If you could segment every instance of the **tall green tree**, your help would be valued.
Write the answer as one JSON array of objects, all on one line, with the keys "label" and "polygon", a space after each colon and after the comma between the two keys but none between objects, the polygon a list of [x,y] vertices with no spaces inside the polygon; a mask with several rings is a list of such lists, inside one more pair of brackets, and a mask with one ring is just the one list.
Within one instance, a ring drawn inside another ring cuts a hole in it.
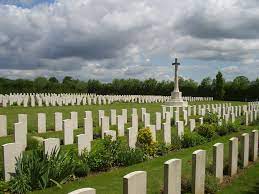
[{"label": "tall green tree", "polygon": [[215,99],[219,100],[223,100],[224,98],[225,91],[224,88],[224,79],[222,73],[219,71],[216,76],[216,80],[215,93]]},{"label": "tall green tree", "polygon": [[198,87],[198,92],[200,96],[208,96],[212,95],[212,81],[210,77],[207,77],[203,79]]}]

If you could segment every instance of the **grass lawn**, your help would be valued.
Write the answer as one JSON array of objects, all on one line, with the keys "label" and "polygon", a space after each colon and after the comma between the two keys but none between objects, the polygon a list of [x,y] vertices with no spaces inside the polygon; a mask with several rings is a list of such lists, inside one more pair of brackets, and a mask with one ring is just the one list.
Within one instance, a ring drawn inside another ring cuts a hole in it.
[{"label": "grass lawn", "polygon": [[[94,130],[99,132],[98,121],[98,110],[105,110],[105,115],[110,115],[110,109],[117,109],[117,115],[121,114],[122,109],[128,109],[128,118],[130,118],[132,108],[137,108],[138,110],[139,120],[141,116],[140,109],[144,106],[147,110],[147,112],[151,113],[151,123],[155,123],[155,112],[162,112],[161,103],[149,104],[127,103],[115,103],[110,105],[73,106],[53,107],[26,107],[28,108],[13,106],[15,107],[0,108],[0,114],[7,115],[8,125],[8,132],[9,136],[5,137],[0,137],[0,145],[7,143],[14,142],[13,129],[14,123],[17,122],[17,115],[21,113],[28,115],[28,137],[33,136],[40,136],[45,138],[52,137],[57,137],[63,140],[63,132],[57,132],[53,131],[54,127],[54,112],[63,112],[63,119],[70,118],[70,112],[74,111],[78,112],[78,123],[80,128],[74,131],[74,136],[83,132],[82,125],[83,127],[83,119],[85,115],[84,111],[90,110],[93,112]],[[113,169],[113,171],[101,173],[97,175],[92,175],[82,180],[64,185],[62,190],[56,188],[52,188],[42,191],[37,191],[33,193],[67,193],[78,188],[87,187],[92,187],[96,188],[98,193],[113,194],[122,193],[122,177],[128,173],[137,170],[146,170],[148,173],[148,193],[159,193],[163,183],[163,163],[172,158],[179,158],[183,159],[183,173],[190,176],[191,166],[191,156],[192,152],[200,148],[208,150],[209,158],[212,158],[212,145],[216,142],[227,142],[228,138],[234,135],[224,137],[211,143],[199,147],[186,149],[178,152],[171,153],[164,157],[158,158],[136,165],[125,168]],[[37,132],[37,113],[46,113],[47,119],[47,133],[39,134]],[[208,101],[203,102],[192,102],[191,105],[196,104],[227,103],[224,101]],[[157,132],[157,138],[160,142],[162,138],[162,130]],[[243,105],[248,103],[240,102],[230,102],[234,105]],[[62,149],[67,149],[72,147],[76,147],[76,144],[68,146],[62,146]],[[2,154],[0,154],[0,166],[2,166]],[[111,126],[111,130],[116,130],[117,126]],[[172,133],[176,132],[175,127],[172,127]],[[130,121],[125,127],[125,129],[131,125]],[[227,154],[227,144],[225,147],[225,151]],[[139,127],[144,123],[139,122]],[[0,152],[2,152],[2,147],[0,147]],[[188,130],[187,126],[184,130]]]},{"label": "grass lawn", "polygon": [[[0,137],[0,145],[4,144],[14,142],[14,138],[13,133],[14,129],[14,123],[16,123],[18,119],[18,114],[28,114],[27,122],[28,126],[28,137],[33,136],[39,136],[45,138],[53,137],[57,137],[63,140],[63,132],[54,132],[54,112],[63,112],[63,120],[70,118],[70,112],[74,111],[78,112],[78,121],[79,129],[75,130],[74,133],[75,141],[76,139],[76,135],[83,133],[83,118],[85,118],[85,111],[90,110],[93,112],[93,123],[95,131],[100,132],[100,128],[98,125],[98,110],[105,110],[105,115],[110,115],[110,109],[117,109],[117,115],[121,114],[122,109],[128,109],[128,120],[129,122],[125,125],[125,129],[131,126],[131,114],[132,108],[137,108],[138,112],[139,120],[141,117],[141,108],[145,107],[150,114],[151,123],[155,123],[155,112],[162,112],[161,103],[146,104],[132,103],[116,103],[108,105],[95,105],[66,106],[58,107],[60,106],[51,107],[26,107],[26,108],[19,106],[8,107],[4,108],[0,108],[0,114],[7,115],[7,124],[8,132],[9,136],[5,137]],[[47,132],[40,134],[37,133],[37,113],[46,113],[47,123],[46,121]],[[203,101],[199,102],[193,102],[189,103],[190,105],[197,104],[205,104],[228,103],[225,101]],[[248,103],[240,102],[230,102],[234,105],[243,105]],[[157,139],[160,140],[162,139],[162,133],[161,131],[157,133]],[[0,162],[0,166],[2,166],[2,154],[0,154]],[[117,126],[111,126],[110,129],[115,130],[117,129]],[[143,126],[143,123],[139,122],[139,127]],[[2,147],[0,146],[0,153],[2,152]],[[171,131],[175,131],[173,127]]]},{"label": "grass lawn", "polygon": [[228,194],[232,193],[237,194],[258,194],[259,192],[259,161],[254,165],[253,165],[246,169],[242,171],[240,175],[235,179],[233,181],[231,185],[229,185],[223,189],[224,190],[218,192],[218,194]]},{"label": "grass lawn", "polygon": [[[67,106],[57,107],[59,106],[51,107],[27,107],[27,108],[15,106],[12,107],[0,108],[0,114],[7,115],[8,129],[8,134],[13,134],[14,127],[14,123],[16,123],[18,119],[18,114],[28,114],[28,132],[33,133],[37,132],[37,113],[46,113],[47,122],[46,122],[48,130],[54,130],[54,112],[63,112],[63,120],[70,118],[70,112],[74,111],[78,112],[78,122],[79,126],[83,127],[83,118],[85,118],[85,113],[83,112],[88,110],[93,112],[93,116],[94,126],[98,126],[98,110],[105,110],[105,115],[110,115],[110,109],[117,109],[117,115],[120,114],[122,109],[128,109],[128,116],[130,119],[131,113],[131,108],[137,108],[140,117],[140,109],[143,107],[147,108],[147,112],[154,113],[151,116],[151,121],[155,116],[155,112],[162,111],[161,104],[159,103],[148,104],[130,103],[116,103],[108,105],[92,105],[88,106],[88,105],[82,106],[84,105],[76,106]],[[203,102],[192,102],[188,104],[197,104],[226,103],[226,101],[205,101]],[[241,102],[230,102],[234,105],[242,105],[247,103]]]},{"label": "grass lawn", "polygon": [[50,188],[40,191],[35,191],[31,193],[35,193],[43,194],[45,193],[66,194],[71,191],[81,188],[87,187],[91,187],[97,189],[98,194],[122,194],[122,177],[127,174],[131,172],[139,170],[143,170],[147,171],[148,177],[148,193],[154,193],[159,194],[161,189],[163,186],[163,163],[168,160],[174,158],[178,158],[182,159],[182,174],[186,176],[191,176],[191,164],[192,152],[198,149],[203,149],[207,150],[208,164],[212,159],[212,145],[218,142],[225,143],[224,152],[227,159],[228,147],[228,139],[234,136],[238,136],[245,132],[249,132],[256,127],[250,127],[247,130],[219,138],[211,142],[207,143],[203,145],[181,150],[177,152],[172,152],[165,156],[157,158],[135,165],[123,168],[114,169],[108,172],[100,173],[96,175],[91,175],[83,179],[66,184],[62,185],[62,189],[55,187]]}]

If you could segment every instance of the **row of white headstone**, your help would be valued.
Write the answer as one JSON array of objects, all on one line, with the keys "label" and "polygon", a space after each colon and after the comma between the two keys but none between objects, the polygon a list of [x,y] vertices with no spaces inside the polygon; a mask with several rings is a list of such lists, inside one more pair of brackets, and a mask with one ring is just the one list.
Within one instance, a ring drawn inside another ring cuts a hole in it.
[{"label": "row of white headstone", "polygon": [[[239,148],[238,142],[238,138],[234,137],[229,139],[228,164],[229,168],[228,171],[228,175],[232,177],[237,174],[238,164],[238,154],[240,154],[241,158],[241,168],[247,168],[249,160],[253,162],[257,161],[258,155],[258,130],[253,130],[250,135],[247,133],[242,134],[240,141],[240,153],[238,153]],[[163,194],[181,194],[182,161],[181,159],[172,159],[164,162],[164,185]],[[207,162],[206,150],[197,150],[192,153],[192,194],[204,194],[205,192],[206,162]],[[136,171],[128,174],[123,177],[123,194],[147,194],[147,171]],[[219,184],[223,182],[224,158],[224,143],[217,143],[213,145],[213,175],[219,180]],[[71,192],[68,194],[96,194],[96,190],[92,188],[83,188]]]},{"label": "row of white headstone", "polygon": [[[5,180],[9,180],[10,176],[9,173],[14,171],[15,162],[15,158],[19,155],[21,151],[24,151],[27,145],[27,114],[18,114],[18,123],[14,123],[14,143],[6,144],[3,146],[4,150],[4,158],[9,158],[4,160],[4,166],[9,166],[4,168],[5,176]],[[99,118],[99,125],[101,128],[101,135],[103,139],[106,135],[112,137],[112,140],[116,140],[116,136],[124,136],[124,125],[128,122],[127,109],[123,109],[121,115],[116,116],[116,110],[111,110],[111,118],[105,115],[104,110],[98,110]],[[74,144],[74,129],[78,129],[78,116],[77,112],[71,112],[71,118],[62,121],[62,113],[55,113],[55,128],[59,131],[63,129],[64,133],[64,145]],[[81,154],[84,150],[91,151],[91,143],[93,140],[93,119],[91,111],[85,111],[84,126],[84,133],[77,136],[78,140],[78,153]],[[156,122],[153,126],[150,121],[150,113],[147,113],[145,108],[141,108],[141,121],[143,121],[145,127],[149,127],[151,131],[153,140],[156,141],[156,131],[161,129],[162,118],[162,113],[156,111]],[[133,108],[132,110],[131,121],[132,126],[128,130],[128,146],[135,149],[138,133],[138,116],[137,109]],[[165,144],[171,144],[171,130],[172,124],[171,120],[172,116],[170,112],[165,112],[165,123],[162,124],[163,128],[163,140]],[[48,138],[43,141],[44,151],[47,154],[60,147],[60,142],[59,138]],[[180,138],[184,135],[184,121],[177,120],[175,121],[177,132]],[[195,127],[196,123],[194,119],[189,119],[190,126],[190,130],[193,131]],[[116,131],[110,130],[110,122],[118,127],[118,135]],[[255,113],[254,109],[258,109],[258,105],[251,105],[250,113]],[[46,123],[46,116],[42,116],[42,113],[38,113],[40,114],[39,118],[45,120],[38,123]],[[174,118],[179,117],[179,112],[175,110]],[[46,132],[46,128],[40,128],[40,132]],[[203,119],[201,116],[200,120],[200,124],[203,124]],[[254,118],[254,114],[249,114],[253,117]],[[248,115],[248,111],[244,113]],[[13,149],[13,153],[9,151]],[[12,171],[5,170],[7,169],[12,170]],[[42,125],[46,127],[46,124]],[[233,118],[231,121],[234,122]]]},{"label": "row of white headstone", "polygon": [[[259,104],[254,104],[239,106],[233,106],[229,103],[230,104],[213,104],[201,105],[195,106],[197,105],[189,106],[181,110],[178,108],[171,107],[168,111],[164,106],[162,109],[162,119],[165,119],[165,113],[170,112],[171,117],[175,119],[175,124],[179,119],[181,113],[183,116],[184,124],[187,125],[188,123],[188,117],[194,115],[199,115],[204,116],[206,112],[212,112],[218,114],[219,118],[223,117],[227,122],[230,118],[233,121],[237,116],[241,116],[242,112],[247,113],[247,117],[251,115],[249,120],[252,121],[257,119],[258,112],[258,108]],[[38,133],[46,133],[46,113],[38,113]],[[7,136],[7,119],[6,115],[0,115],[0,136]],[[56,111],[55,116],[55,131],[62,131],[62,113]],[[117,119],[116,110],[112,108],[110,115],[111,121],[110,119],[111,125],[115,125],[117,123]],[[77,112],[71,112],[71,118],[74,122],[74,128],[78,128]],[[159,130],[161,127],[161,120],[160,122],[161,113],[157,111],[156,116],[156,128]],[[127,110],[123,108],[121,117],[124,117],[125,123],[127,120]],[[105,115],[103,110],[99,110],[99,127],[101,122],[101,117]],[[144,119],[144,115],[146,112],[146,108],[141,108],[141,114],[142,122]],[[132,109],[132,115],[137,115],[137,109]],[[150,119],[145,120],[145,126],[150,125]],[[27,117],[26,114],[22,116]],[[251,116],[254,115],[254,117]],[[121,118],[118,119],[121,120]],[[19,118],[18,121],[19,123]],[[148,118],[148,114],[147,117]]]},{"label": "row of white headstone", "polygon": [[[110,123],[115,126],[117,123],[118,131],[118,136],[124,136],[124,126],[127,122],[127,109],[122,109],[122,115],[116,115],[116,110],[112,108],[110,118],[104,115],[104,110],[99,110],[99,125],[102,130],[102,138],[104,135],[108,135],[112,136],[115,141],[116,137],[116,132],[110,129]],[[177,128],[178,134],[181,137],[184,133],[184,125],[187,125],[189,122],[190,130],[193,131],[196,124],[194,119],[187,119],[188,115],[183,109],[183,115],[184,121],[179,121],[179,112],[177,109],[173,114],[169,112],[165,112],[165,123],[163,123],[164,133],[164,139],[165,143],[170,143],[171,138],[169,133],[171,133],[171,117],[175,118],[175,124]],[[73,144],[73,129],[78,129],[78,116],[77,112],[71,112],[71,118],[63,121],[62,118],[62,113],[56,111],[55,116],[55,131],[62,131],[64,128],[64,145]],[[27,124],[27,114],[18,114],[18,123],[14,123],[14,135],[16,142],[23,142],[24,146],[26,146]],[[154,141],[156,141],[156,130],[160,130],[162,121],[160,112],[156,112],[156,122],[153,126],[150,121],[150,113],[147,113],[145,108],[141,108],[141,119],[144,123],[144,127],[150,127]],[[132,123],[132,127],[128,129],[136,133],[129,133],[129,142],[130,147],[134,147],[134,143],[136,139],[138,128],[138,118],[137,109],[133,108],[132,113],[132,117],[131,121]],[[258,114],[258,105],[250,105],[255,107],[249,111],[245,111],[244,113],[246,117],[246,125],[255,120],[257,120]],[[84,126],[86,132],[86,130],[90,131],[91,137],[93,134],[93,120],[91,111],[86,111],[86,116],[84,120]],[[46,113],[38,113],[38,133],[46,133]],[[0,115],[0,136],[7,136],[7,120],[5,115]],[[235,122],[236,116],[235,112],[229,113],[223,113],[223,120],[228,123],[230,115],[231,117],[231,123]],[[200,124],[203,124],[203,119],[201,116],[200,120]],[[223,121],[220,120],[219,124],[221,125]]]},{"label": "row of white headstone", "polygon": [[[36,94],[16,94],[4,95],[0,94],[0,104],[4,107],[16,105],[20,106],[29,107],[29,106],[33,107],[38,106],[56,106],[79,105],[87,105],[96,104],[101,105],[110,104],[114,102],[125,102],[148,103],[163,103],[169,100],[171,96],[159,96],[137,95],[106,95],[84,94]],[[214,99],[211,97],[182,97],[187,101],[211,101]]]}]

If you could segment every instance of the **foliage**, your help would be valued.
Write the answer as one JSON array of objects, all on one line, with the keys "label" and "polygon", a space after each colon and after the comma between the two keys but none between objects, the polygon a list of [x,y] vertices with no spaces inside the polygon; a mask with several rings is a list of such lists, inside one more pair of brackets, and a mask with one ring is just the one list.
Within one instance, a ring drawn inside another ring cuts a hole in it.
[{"label": "foliage", "polygon": [[158,156],[162,156],[167,154],[170,150],[171,147],[167,145],[164,143],[157,143],[157,151],[156,155]]},{"label": "foliage", "polygon": [[78,160],[76,163],[74,172],[75,176],[79,177],[83,177],[87,176],[90,171],[90,169],[88,165],[88,163],[83,160]]},{"label": "foliage", "polygon": [[[205,182],[205,193],[208,194],[215,194],[219,189],[219,185],[216,178],[214,176],[210,175],[206,175]],[[191,178],[186,176],[182,176],[181,181],[181,193],[192,193],[192,185]]]},{"label": "foliage", "polygon": [[109,148],[107,151],[107,145],[111,143],[107,136],[103,141],[99,141],[96,145],[94,150],[93,148],[92,150],[87,156],[87,160],[89,167],[91,171],[106,171],[111,168],[114,160],[111,152]]},{"label": "foliage", "polygon": [[228,134],[229,132],[229,131],[226,124],[222,124],[222,125],[217,127],[216,130],[216,132],[219,136],[223,136]]},{"label": "foliage", "polygon": [[10,189],[11,193],[24,194],[32,190],[31,186],[30,185],[30,178],[25,174],[21,174],[17,175],[13,178],[11,179],[9,183],[10,187]]},{"label": "foliage", "polygon": [[174,150],[180,150],[182,147],[182,143],[180,137],[176,134],[173,133],[171,139],[171,143],[170,150],[176,151]]},{"label": "foliage", "polygon": [[232,123],[230,122],[226,124],[225,125],[229,133],[236,132],[238,132],[240,129],[240,125],[236,124],[238,123]]},{"label": "foliage", "polygon": [[184,134],[181,141],[182,147],[185,148],[192,147],[203,144],[203,143],[207,142],[206,138],[205,138],[197,133],[198,132],[188,132]]},{"label": "foliage", "polygon": [[142,149],[143,149],[146,155],[154,157],[157,152],[157,144],[152,140],[152,136],[151,132],[149,128],[143,128],[139,130],[137,140],[136,146]]},{"label": "foliage", "polygon": [[143,128],[139,130],[137,140],[137,144],[140,145],[149,145],[153,142],[152,138],[152,134],[149,128]]},{"label": "foliage", "polygon": [[116,166],[126,166],[142,162],[146,159],[144,152],[142,149],[130,149],[125,142],[124,142],[120,139],[115,140],[117,141],[112,141],[110,137],[106,137],[102,140],[99,140],[96,144],[95,146],[90,153],[83,157],[85,161],[88,165],[91,171],[106,171],[110,169],[111,167]]},{"label": "foliage", "polygon": [[58,152],[54,151],[51,156],[48,157],[47,155],[43,154],[43,151],[37,149],[30,152],[25,152],[22,157],[18,157],[15,170],[15,176],[13,176],[10,182],[10,188],[13,193],[25,193],[31,190],[38,189],[43,189],[47,187],[52,186],[54,182],[61,183],[65,182],[68,177],[74,173],[74,169],[73,152],[69,151],[65,152]]},{"label": "foliage", "polygon": [[135,164],[142,162],[146,159],[145,155],[142,149],[137,148],[135,149],[126,148],[122,150],[121,150],[117,153],[117,157],[116,162],[117,166],[127,166]]},{"label": "foliage", "polygon": [[191,193],[192,189],[192,183],[190,178],[183,175],[181,178],[181,193]]},{"label": "foliage", "polygon": [[221,72],[218,72],[218,74],[216,76],[215,92],[215,99],[222,100],[223,100],[225,92],[224,87],[224,80],[223,76]]},{"label": "foliage", "polygon": [[26,150],[30,150],[41,149],[42,147],[42,143],[40,139],[40,137],[29,136],[27,139],[27,145]]},{"label": "foliage", "polygon": [[217,114],[211,112],[207,112],[204,116],[203,118],[204,122],[204,123],[213,124],[218,124],[218,118]]},{"label": "foliage", "polygon": [[9,183],[4,181],[5,180],[0,180],[0,193],[4,193],[8,192],[9,188]]},{"label": "foliage", "polygon": [[[135,94],[140,95],[169,95],[173,89],[173,82],[169,81],[158,81],[154,79],[139,80],[137,79],[115,79],[110,83],[103,83],[97,80],[80,81],[69,76],[66,76],[62,81],[58,81],[56,77],[51,77],[48,79],[44,77],[39,77],[34,80],[19,79],[13,80],[4,78],[0,78],[0,93],[4,94],[15,93],[83,93],[81,92],[89,93],[93,93],[106,95],[113,94],[118,94],[131,95]],[[184,96],[212,96],[216,99],[235,100],[243,101],[248,99],[253,100],[258,99],[259,93],[259,79],[250,82],[247,77],[239,76],[232,81],[225,82],[222,73],[219,71],[215,79],[207,77],[202,80],[200,84],[190,79],[179,78],[179,86]]]},{"label": "foliage", "polygon": [[217,193],[217,192],[219,189],[219,184],[216,178],[212,175],[207,175],[205,179],[205,193],[208,194],[213,194]]},{"label": "foliage", "polygon": [[195,128],[195,131],[200,135],[204,137],[209,140],[213,139],[216,135],[216,129],[215,125],[210,124],[206,124],[206,123],[204,124],[199,126]]}]

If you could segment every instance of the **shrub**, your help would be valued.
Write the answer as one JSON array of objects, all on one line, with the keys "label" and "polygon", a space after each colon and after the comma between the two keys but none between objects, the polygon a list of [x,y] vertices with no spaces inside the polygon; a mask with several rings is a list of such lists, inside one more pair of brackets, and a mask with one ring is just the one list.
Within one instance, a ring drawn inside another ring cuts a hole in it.
[{"label": "shrub", "polygon": [[176,134],[172,134],[171,143],[171,145],[170,150],[175,151],[176,150],[180,150],[182,147],[182,143],[180,137]]},{"label": "shrub", "polygon": [[214,167],[212,162],[210,162],[210,163],[206,165],[206,173],[212,175],[213,175]]},{"label": "shrub", "polygon": [[214,176],[210,175],[207,175],[205,179],[205,193],[208,194],[213,194],[217,193],[217,192],[219,189],[219,184],[217,180]]},{"label": "shrub", "polygon": [[218,126],[216,129],[216,133],[220,136],[223,136],[229,133],[227,126],[224,124],[222,126]]},{"label": "shrub", "polygon": [[106,171],[111,168],[114,160],[112,155],[110,151],[106,149],[105,143],[107,143],[106,140],[100,140],[95,147],[87,156],[87,160],[89,167],[91,170],[92,171]]},{"label": "shrub", "polygon": [[236,132],[238,132],[240,130],[240,126],[238,124],[234,123],[229,123],[225,124],[227,128],[229,133]]},{"label": "shrub", "polygon": [[208,140],[202,136],[195,132],[187,132],[189,133],[185,133],[182,138],[181,143],[183,148],[186,148],[195,146],[200,145],[206,142]]},{"label": "shrub", "polygon": [[182,176],[181,181],[181,193],[191,193],[192,191],[192,184],[191,179],[185,176]]},{"label": "shrub", "polygon": [[153,142],[152,138],[152,134],[149,128],[143,128],[139,130],[137,140],[137,144],[140,145],[149,145]]},{"label": "shrub", "polygon": [[245,125],[246,121],[246,118],[243,114],[242,116],[236,119],[236,122],[240,125]]},{"label": "shrub", "polygon": [[10,189],[15,193],[23,193],[29,190],[38,189],[43,189],[56,183],[62,183],[66,181],[68,177],[74,173],[73,153],[69,151],[63,152],[58,152],[54,151],[52,155],[48,157],[44,154],[42,150],[33,150],[30,152],[25,152],[22,157],[18,157],[15,169],[15,175],[12,175],[12,178],[10,182]]},{"label": "shrub", "polygon": [[205,124],[201,125],[195,128],[195,131],[202,136],[208,139],[209,140],[210,140],[216,136],[216,132],[215,129],[216,129],[215,125],[208,124]]},{"label": "shrub", "polygon": [[30,136],[29,136],[27,140],[27,145],[26,150],[30,150],[41,149],[42,147],[42,143],[44,139],[40,137]]},{"label": "shrub", "polygon": [[218,124],[218,118],[217,114],[210,112],[208,112],[205,114],[203,119],[204,123],[211,124]]},{"label": "shrub", "polygon": [[75,168],[74,172],[75,176],[80,177],[82,177],[87,176],[90,171],[90,169],[87,163],[83,160],[78,160],[75,166]]},{"label": "shrub", "polygon": [[9,191],[9,187],[8,182],[6,182],[2,180],[0,180],[0,193],[7,193]]},{"label": "shrub", "polygon": [[152,140],[152,136],[151,132],[149,128],[142,128],[144,129],[140,129],[138,135],[137,140],[137,144],[136,144],[139,148],[143,149],[146,155],[154,157],[157,152],[157,144]]},{"label": "shrub", "polygon": [[170,146],[168,146],[164,143],[158,143],[157,146],[157,151],[156,155],[161,156],[165,155],[169,152],[170,148]]},{"label": "shrub", "polygon": [[134,149],[126,148],[125,146],[125,149],[118,152],[117,154],[117,158],[116,162],[117,166],[127,166],[139,163],[144,161],[146,158],[144,153],[143,150],[138,148]]},{"label": "shrub", "polygon": [[27,192],[32,191],[32,189],[30,185],[30,179],[27,175],[23,174],[20,174],[16,176],[11,179],[9,183],[10,187],[10,189],[11,193],[24,194],[29,193]]}]

